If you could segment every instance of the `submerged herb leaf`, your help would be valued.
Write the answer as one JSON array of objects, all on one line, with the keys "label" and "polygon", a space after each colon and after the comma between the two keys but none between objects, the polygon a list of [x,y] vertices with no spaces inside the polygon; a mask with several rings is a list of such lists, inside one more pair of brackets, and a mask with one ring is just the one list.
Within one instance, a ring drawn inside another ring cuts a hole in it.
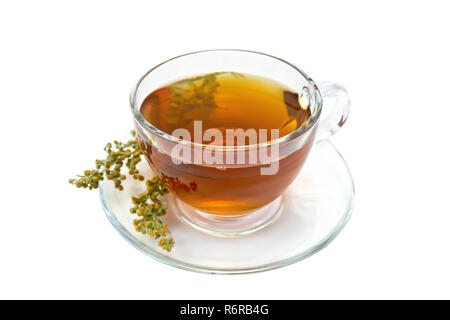
[{"label": "submerged herb leaf", "polygon": [[195,120],[205,120],[210,117],[214,110],[220,107],[216,104],[215,97],[219,84],[217,77],[221,75],[230,74],[236,78],[246,78],[242,74],[234,72],[216,72],[185,79],[175,82],[169,86],[171,96],[168,105],[166,113],[167,131],[171,132],[177,128],[184,127]]}]

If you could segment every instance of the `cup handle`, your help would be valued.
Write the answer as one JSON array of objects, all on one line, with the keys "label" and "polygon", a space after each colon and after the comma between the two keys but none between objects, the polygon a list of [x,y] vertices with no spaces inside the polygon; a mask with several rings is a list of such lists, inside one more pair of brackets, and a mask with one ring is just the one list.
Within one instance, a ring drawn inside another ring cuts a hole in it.
[{"label": "cup handle", "polygon": [[321,117],[318,128],[316,142],[327,139],[339,130],[343,126],[347,119],[351,108],[351,104],[349,96],[346,89],[342,85],[328,81],[317,84],[322,97],[322,114],[326,114],[325,118]]}]

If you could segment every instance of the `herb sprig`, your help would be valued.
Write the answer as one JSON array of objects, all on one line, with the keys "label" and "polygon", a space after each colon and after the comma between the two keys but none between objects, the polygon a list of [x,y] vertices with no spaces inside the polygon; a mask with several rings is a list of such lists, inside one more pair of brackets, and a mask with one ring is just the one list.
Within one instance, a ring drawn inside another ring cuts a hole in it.
[{"label": "herb sprig", "polygon": [[158,245],[169,252],[170,252],[174,245],[173,239],[170,235],[170,231],[168,230],[167,225],[163,223],[160,217],[166,215],[166,209],[161,201],[160,197],[167,193],[168,191],[163,182],[157,176],[152,179],[146,181],[146,191],[133,198],[132,196],[132,201],[134,205],[130,210],[131,214],[136,214],[139,218],[134,220],[133,223],[137,231],[143,234],[147,234],[157,239],[161,238],[158,243]]},{"label": "herb sprig", "polygon": [[[166,116],[170,132],[179,127],[185,126],[193,120],[207,118],[216,108],[220,108],[216,103],[214,97],[219,85],[217,77],[223,74],[230,74],[236,78],[245,79],[244,75],[234,72],[218,72],[185,79],[174,83],[170,86],[171,96]],[[175,192],[184,192],[195,191],[197,187],[195,183],[185,185],[176,178],[163,177],[161,178],[155,177],[145,182],[146,190],[142,193],[131,198],[133,205],[130,209],[130,213],[138,216],[133,222],[136,231],[159,240],[158,245],[164,250],[170,252],[174,246],[174,241],[167,226],[160,218],[166,214],[166,209],[161,200],[162,196],[169,192],[167,185]],[[96,160],[94,170],[86,170],[83,175],[78,175],[76,179],[70,179],[69,183],[79,188],[97,189],[99,185],[105,178],[114,182],[114,186],[119,190],[123,190],[122,182],[127,177],[120,172],[124,165],[128,168],[128,174],[137,180],[144,181],[144,177],[136,167],[141,160],[142,153],[135,131],[131,131],[133,138],[125,143],[117,141],[107,144],[104,149],[108,155],[102,160]]]},{"label": "herb sprig", "polygon": [[[83,175],[78,175],[76,179],[70,179],[69,183],[74,185],[78,188],[98,189],[100,181],[106,179],[113,181],[116,189],[123,191],[122,181],[126,179],[126,175],[122,174],[121,170],[124,164],[128,169],[128,174],[135,179],[141,181],[145,179],[136,167],[141,160],[142,151],[136,137],[136,133],[132,131],[132,139],[125,143],[115,141],[106,145],[104,149],[108,156],[103,160],[96,160],[96,169],[92,170],[85,170]],[[132,198],[133,207],[129,211],[139,217],[133,221],[136,231],[152,236],[155,239],[160,239],[158,245],[164,250],[170,252],[174,245],[174,241],[167,226],[160,218],[166,214],[166,209],[160,198],[169,191],[162,180],[157,177],[153,177],[152,179],[145,182],[146,186],[146,190],[137,196]]]},{"label": "herb sprig", "polygon": [[112,143],[107,143],[104,149],[107,153],[106,159],[102,160],[96,160],[96,170],[86,170],[83,175],[77,175],[78,179],[70,179],[69,182],[79,188],[97,189],[100,181],[106,176],[107,179],[113,181],[116,188],[123,191],[122,180],[126,179],[125,175],[121,174],[121,168],[125,164],[128,169],[128,173],[135,179],[142,181],[145,180],[143,176],[139,174],[139,170],[135,167],[141,160],[142,151],[137,140],[135,131],[131,131],[132,139],[125,143],[120,142],[116,140]]}]

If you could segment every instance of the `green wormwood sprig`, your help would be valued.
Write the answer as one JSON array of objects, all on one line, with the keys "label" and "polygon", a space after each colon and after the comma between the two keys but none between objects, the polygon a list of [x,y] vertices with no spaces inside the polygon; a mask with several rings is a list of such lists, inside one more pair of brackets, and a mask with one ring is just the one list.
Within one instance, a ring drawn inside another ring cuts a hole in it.
[{"label": "green wormwood sprig", "polygon": [[[139,172],[136,166],[141,160],[142,151],[137,140],[135,132],[131,132],[133,139],[125,143],[117,141],[107,144],[104,149],[107,153],[106,160],[96,160],[96,169],[84,171],[84,175],[77,175],[78,179],[70,179],[69,183],[74,185],[79,188],[97,189],[100,181],[105,178],[114,182],[114,186],[121,191],[123,188],[122,181],[126,179],[125,175],[121,174],[121,168],[125,165],[128,169],[128,173],[136,180],[143,181],[144,177]],[[168,193],[168,189],[165,187],[164,182],[157,177],[146,181],[146,191],[136,197],[132,197],[132,201],[134,205],[129,211],[133,214],[137,214],[139,218],[133,220],[136,231],[146,234],[161,240],[157,243],[161,248],[170,252],[174,245],[173,239],[170,235],[170,231],[160,218],[166,214],[166,209],[160,199],[164,194]]]},{"label": "green wormwood sprig", "polygon": [[168,189],[164,185],[163,181],[156,177],[146,181],[146,191],[133,198],[132,196],[132,201],[135,206],[129,209],[132,214],[136,214],[139,218],[134,220],[133,223],[137,231],[143,234],[147,234],[157,239],[161,238],[157,245],[170,252],[174,245],[173,239],[170,235],[170,231],[168,230],[167,225],[163,223],[160,217],[166,215],[166,209],[160,199],[164,194],[168,193]]},{"label": "green wormwood sprig", "polygon": [[112,144],[108,142],[104,149],[107,153],[107,156],[105,160],[96,160],[96,170],[86,170],[83,176],[78,175],[78,179],[70,179],[69,182],[79,188],[97,189],[99,182],[104,179],[104,175],[109,180],[113,181],[116,188],[123,191],[122,180],[126,179],[125,175],[121,174],[121,169],[124,163],[128,169],[128,173],[135,179],[143,181],[144,177],[140,175],[136,166],[141,160],[142,151],[136,138],[136,134],[133,130],[131,133],[134,139],[124,143],[115,140]]}]

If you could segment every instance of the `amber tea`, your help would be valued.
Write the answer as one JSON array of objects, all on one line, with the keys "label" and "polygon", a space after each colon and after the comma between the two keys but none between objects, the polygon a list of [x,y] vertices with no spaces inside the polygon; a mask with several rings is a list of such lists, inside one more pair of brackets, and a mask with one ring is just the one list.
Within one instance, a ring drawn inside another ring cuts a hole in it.
[{"label": "amber tea", "polygon": [[[227,134],[232,129],[255,133],[256,142],[261,142],[261,132],[267,132],[265,139],[269,140],[287,135],[305,124],[312,114],[307,105],[303,106],[299,95],[280,83],[254,75],[230,72],[218,72],[185,79],[169,84],[154,91],[143,101],[140,111],[143,117],[156,128],[170,135],[180,129],[187,131],[191,137],[198,136],[198,123],[201,124],[201,136],[212,130],[217,133],[210,142],[200,142],[217,146],[244,146],[255,145],[249,134],[243,140],[234,135],[230,138]],[[177,197],[195,208],[211,213],[226,215],[242,214],[267,204],[278,198],[297,175],[307,156],[314,138],[314,132],[308,136],[302,147],[281,158],[275,159],[278,168],[274,174],[267,175],[261,174],[261,169],[269,164],[260,162],[241,165],[215,165],[190,162],[175,163],[170,154],[160,149],[157,144],[151,143],[139,129],[138,131],[142,148],[153,170],[162,178]],[[277,132],[277,136],[273,137],[273,132]]]}]

